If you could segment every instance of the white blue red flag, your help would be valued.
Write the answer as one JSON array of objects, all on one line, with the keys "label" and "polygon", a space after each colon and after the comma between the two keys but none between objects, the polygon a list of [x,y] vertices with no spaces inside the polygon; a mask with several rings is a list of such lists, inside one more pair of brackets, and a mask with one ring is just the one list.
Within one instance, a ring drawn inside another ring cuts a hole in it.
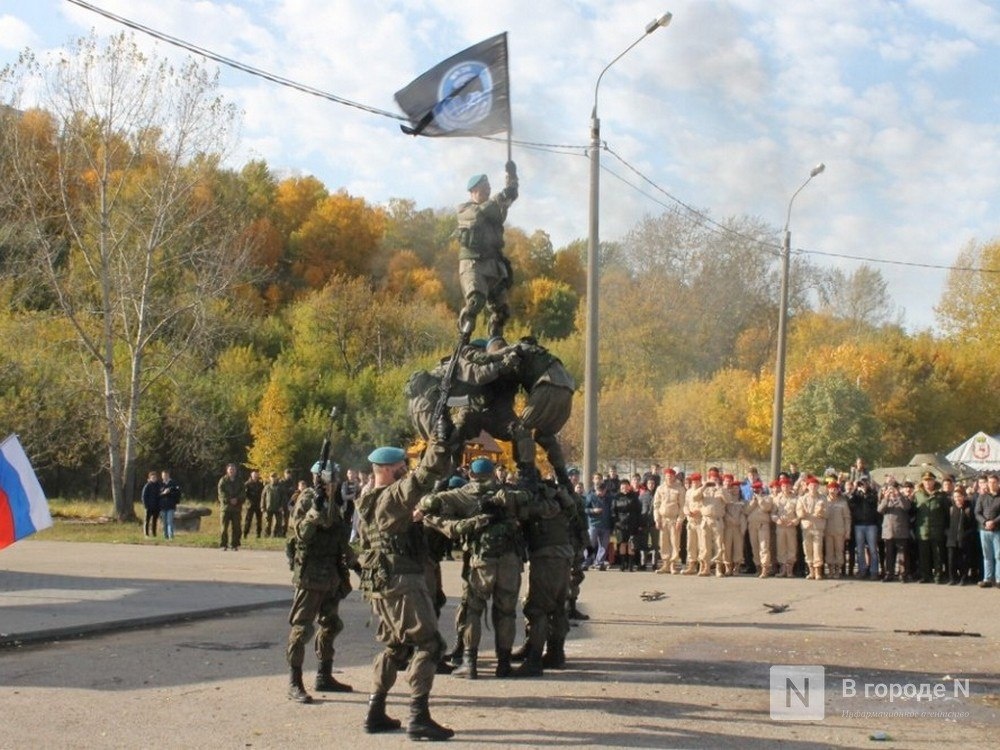
[{"label": "white blue red flag", "polygon": [[14,542],[53,525],[46,497],[30,463],[16,435],[9,435],[0,445],[0,550]]}]

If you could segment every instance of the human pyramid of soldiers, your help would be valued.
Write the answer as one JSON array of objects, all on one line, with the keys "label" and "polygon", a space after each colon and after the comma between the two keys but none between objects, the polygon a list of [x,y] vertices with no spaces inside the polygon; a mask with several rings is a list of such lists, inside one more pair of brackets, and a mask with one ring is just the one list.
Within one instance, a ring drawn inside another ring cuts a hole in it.
[{"label": "human pyramid of soldiers", "polygon": [[[459,339],[455,351],[432,370],[415,372],[405,387],[409,415],[425,446],[416,469],[409,471],[404,449],[387,445],[370,452],[371,479],[356,500],[357,554],[349,544],[350,520],[337,502],[335,465],[329,459],[329,438],[314,469],[314,485],[301,491],[290,521],[289,560],[295,586],[287,651],[290,670],[289,698],[302,703],[313,702],[303,683],[303,654],[318,621],[316,691],[349,692],[354,689],[333,678],[334,638],[343,629],[338,604],[351,590],[350,569],[360,574],[360,588],[378,620],[376,638],[385,648],[374,658],[374,677],[363,728],[371,734],[400,730],[403,723],[387,714],[387,696],[401,670],[406,670],[410,687],[409,738],[445,741],[455,733],[432,719],[428,700],[436,673],[478,679],[483,616],[492,601],[496,678],[537,677],[565,665],[564,644],[571,614],[579,616],[570,580],[578,587],[588,532],[581,498],[575,494],[557,436],[570,414],[575,383],[559,359],[529,335],[510,345],[502,336],[510,311],[507,295],[514,275],[503,253],[503,223],[519,189],[515,164],[507,161],[505,188],[492,198],[487,175],[474,175],[468,182],[469,200],[458,207],[459,273],[465,304],[458,318]],[[450,656],[437,624],[445,600],[439,563],[452,547],[463,551],[463,593],[456,620],[459,641]],[[484,432],[512,444],[518,477],[515,484],[499,483],[490,459],[481,456],[470,463],[467,479],[458,474],[466,441]],[[525,645],[515,654],[516,610],[525,562],[529,562],[529,582],[524,609]],[[535,463],[536,444],[544,450],[556,479],[542,480]],[[471,339],[480,311],[488,312],[488,339]],[[525,393],[525,408],[515,410],[515,396]]]}]

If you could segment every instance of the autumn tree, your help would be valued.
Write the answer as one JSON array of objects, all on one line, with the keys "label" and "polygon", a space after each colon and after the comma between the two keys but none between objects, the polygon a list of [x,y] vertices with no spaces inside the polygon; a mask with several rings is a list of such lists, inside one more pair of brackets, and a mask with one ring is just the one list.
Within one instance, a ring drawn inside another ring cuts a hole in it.
[{"label": "autumn tree", "polygon": [[[115,514],[121,521],[134,517],[135,466],[144,393],[170,369],[171,362],[198,338],[209,334],[206,312],[236,284],[248,250],[241,240],[244,217],[220,198],[219,164],[236,119],[235,109],[217,96],[217,80],[192,59],[175,68],[165,60],[147,56],[124,33],[101,45],[95,36],[76,40],[57,62],[47,63],[26,52],[0,79],[2,100],[17,109],[23,90],[41,90],[46,98],[41,102],[51,127],[29,131],[29,119],[3,129],[6,174],[18,185],[21,217],[30,224],[29,252],[88,363],[96,364],[94,390],[101,394]],[[156,346],[169,337],[171,346]]]},{"label": "autumn tree", "polygon": [[976,343],[994,347],[1000,340],[996,323],[1000,314],[1000,239],[987,242],[972,242],[962,249],[955,262],[955,269],[949,272],[942,298],[936,309],[938,322],[945,333],[951,340]]}]

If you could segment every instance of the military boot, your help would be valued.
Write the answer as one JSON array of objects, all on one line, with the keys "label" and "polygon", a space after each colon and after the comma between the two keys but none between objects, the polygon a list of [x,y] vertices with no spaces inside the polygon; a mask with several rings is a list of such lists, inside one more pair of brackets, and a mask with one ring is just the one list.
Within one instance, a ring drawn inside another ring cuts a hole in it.
[{"label": "military boot", "polygon": [[681,572],[682,575],[696,575],[698,572],[698,565],[694,562],[689,562],[685,568]]},{"label": "military boot", "polygon": [[698,561],[699,569],[697,575],[701,577],[708,577],[711,573],[711,568],[710,563]]},{"label": "military boot", "polygon": [[407,731],[407,736],[412,740],[445,741],[454,736],[454,731],[437,723],[431,718],[428,705],[429,697],[426,695],[412,698],[410,705],[411,709],[409,725]]},{"label": "military boot", "polygon": [[386,713],[386,701],[387,695],[384,693],[377,693],[369,695],[368,710],[364,723],[364,728],[367,733],[379,733],[397,730],[401,728],[401,720],[390,718]]},{"label": "military boot", "polygon": [[566,659],[564,649],[564,639],[557,639],[553,638],[548,641],[546,645],[546,651],[542,659],[542,664],[543,668],[548,669],[560,670],[566,668]]},{"label": "military boot", "polygon": [[452,675],[456,677],[463,677],[469,679],[478,679],[478,649],[474,648],[470,648],[466,650],[464,659],[462,665],[457,667],[453,670]]},{"label": "military boot", "polygon": [[313,702],[313,698],[307,693],[304,687],[301,667],[290,667],[290,673],[288,691],[288,697],[292,700],[299,703],[308,704]]},{"label": "military boot", "polygon": [[460,637],[454,649],[452,651],[448,656],[449,660],[454,667],[458,667],[462,664],[464,649],[463,641]]},{"label": "military boot", "polygon": [[590,616],[578,610],[576,604],[577,600],[574,597],[573,599],[568,599],[568,607],[567,618],[575,620],[590,620]]},{"label": "military boot", "polygon": [[544,673],[541,655],[529,647],[524,660],[522,664],[512,672],[511,676],[516,678],[529,677],[541,677]]},{"label": "military boot", "polygon": [[497,658],[497,664],[495,670],[495,677],[500,678],[505,678],[510,677],[512,672],[511,657],[511,649],[498,649],[496,650]]},{"label": "military boot", "polygon": [[510,655],[510,660],[515,663],[524,661],[529,651],[529,646],[526,640],[520,647],[512,651]]},{"label": "military boot", "polygon": [[332,660],[328,660],[320,663],[316,676],[315,685],[315,690],[319,692],[343,692],[341,693],[353,692],[353,688],[349,685],[337,681],[332,675]]}]

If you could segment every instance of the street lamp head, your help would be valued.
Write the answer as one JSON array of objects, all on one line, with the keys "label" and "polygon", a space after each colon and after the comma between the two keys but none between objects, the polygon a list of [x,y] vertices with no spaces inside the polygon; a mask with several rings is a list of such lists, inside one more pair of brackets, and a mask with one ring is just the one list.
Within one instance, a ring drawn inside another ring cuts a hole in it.
[{"label": "street lamp head", "polygon": [[810,177],[814,177],[824,172],[825,168],[825,163],[820,163],[814,167],[810,172]]},{"label": "street lamp head", "polygon": [[647,35],[661,27],[666,27],[672,21],[672,14],[668,12],[658,18],[651,21],[646,26],[645,31]]}]

